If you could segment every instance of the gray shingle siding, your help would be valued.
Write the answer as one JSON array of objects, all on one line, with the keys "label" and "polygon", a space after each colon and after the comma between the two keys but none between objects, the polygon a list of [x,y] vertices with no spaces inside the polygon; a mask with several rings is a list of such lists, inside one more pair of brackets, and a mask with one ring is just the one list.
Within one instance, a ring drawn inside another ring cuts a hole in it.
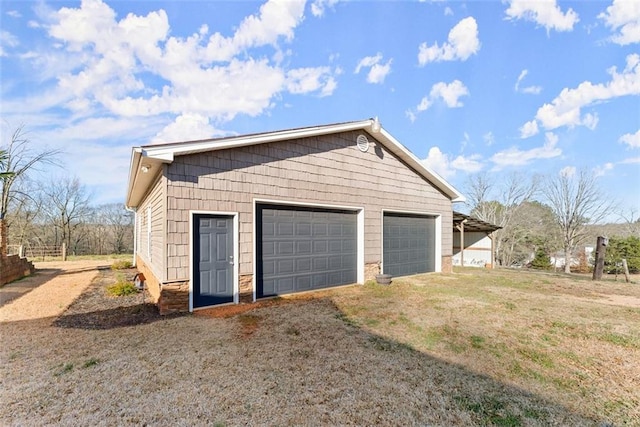
[{"label": "gray shingle siding", "polygon": [[[452,212],[451,201],[430,183],[399,160],[368,135],[369,140],[374,142],[367,153],[359,151],[355,143],[359,131],[263,144],[176,157],[166,168],[166,271],[161,276],[167,281],[189,279],[189,210],[228,212],[239,212],[239,274],[251,274],[253,270],[253,199],[363,207],[365,214],[365,264],[381,261],[382,209],[425,212],[441,215],[442,256],[450,256],[452,244]],[[159,192],[154,188],[144,205]]]}]

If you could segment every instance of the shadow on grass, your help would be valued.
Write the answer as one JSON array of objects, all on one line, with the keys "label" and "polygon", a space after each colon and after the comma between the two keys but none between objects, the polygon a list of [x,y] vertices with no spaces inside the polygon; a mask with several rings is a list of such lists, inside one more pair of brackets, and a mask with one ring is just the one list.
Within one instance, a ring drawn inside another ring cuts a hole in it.
[{"label": "shadow on grass", "polygon": [[[470,425],[464,418],[468,416],[472,425],[491,426],[566,425],[595,426],[613,426],[608,423],[571,410],[563,405],[515,386],[422,351],[415,349],[411,345],[373,333],[354,321],[336,305],[330,297],[321,297],[314,300],[311,295],[299,300],[284,300],[285,304],[273,304],[253,312],[250,316],[265,320],[256,329],[269,328],[269,310],[284,310],[285,322],[275,321],[277,328],[283,332],[283,342],[288,344],[286,351],[291,355],[304,355],[305,363],[323,365],[323,356],[316,360],[315,347],[303,344],[311,339],[317,339],[337,352],[331,357],[341,360],[341,368],[358,365],[367,366],[353,371],[369,380],[366,393],[374,397],[377,384],[389,383],[389,389],[408,396],[394,396],[391,402],[384,403],[384,399],[379,403],[388,411],[416,411],[415,424],[432,423],[439,418],[437,414],[431,417],[426,412],[440,404],[448,411],[457,411],[464,414],[454,425]],[[299,322],[305,312],[312,313],[317,305],[326,307],[328,313],[326,325],[305,325]],[[388,406],[396,398],[400,401],[408,397],[405,409]],[[331,384],[332,387],[343,387],[348,390],[354,385]],[[261,348],[247,349],[248,353],[260,354]],[[364,357],[353,348],[365,348]],[[341,328],[335,328],[334,319],[341,324]],[[348,347],[339,345],[345,341],[349,343]],[[402,384],[398,389],[393,383]],[[299,338],[301,346],[295,345]],[[252,335],[260,333],[253,330]]]}]

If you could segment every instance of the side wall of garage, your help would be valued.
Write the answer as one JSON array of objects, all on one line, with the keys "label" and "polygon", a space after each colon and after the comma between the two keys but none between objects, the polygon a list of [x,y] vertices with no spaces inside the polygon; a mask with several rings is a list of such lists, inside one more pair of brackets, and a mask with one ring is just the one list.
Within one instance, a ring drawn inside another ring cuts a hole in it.
[{"label": "side wall of garage", "polygon": [[442,256],[443,271],[450,269],[452,240],[452,207],[450,199],[387,150],[370,135],[366,135],[373,144],[367,152],[361,152],[356,145],[356,137],[364,132],[355,131],[331,135],[262,144],[176,157],[167,168],[167,242],[166,281],[188,281],[190,272],[189,243],[186,239],[190,211],[239,212],[239,279],[241,294],[253,290],[254,252],[254,224],[256,200],[319,205],[360,207],[364,209],[364,259],[369,276],[374,273],[382,258],[382,209],[427,213],[441,216]]}]

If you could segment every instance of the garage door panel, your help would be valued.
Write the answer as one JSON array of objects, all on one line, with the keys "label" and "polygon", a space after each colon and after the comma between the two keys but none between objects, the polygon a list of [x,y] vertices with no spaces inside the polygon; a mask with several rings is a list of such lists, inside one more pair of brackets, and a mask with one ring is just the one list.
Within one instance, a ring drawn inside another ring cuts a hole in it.
[{"label": "garage door panel", "polygon": [[289,256],[294,254],[294,242],[290,241],[285,241],[281,242],[276,242],[277,248],[276,255],[282,256],[286,255],[290,255]]},{"label": "garage door panel", "polygon": [[383,268],[385,273],[395,276],[402,276],[426,272],[435,271],[435,217],[386,213],[383,220]]},{"label": "garage door panel", "polygon": [[310,241],[304,241],[300,242],[296,242],[296,252],[297,254],[308,255],[312,253],[312,245]]},{"label": "garage door panel", "polygon": [[268,205],[258,205],[256,211],[257,231],[257,297],[261,297],[323,288],[345,284],[355,283],[357,275],[357,216],[355,212],[314,208]]}]

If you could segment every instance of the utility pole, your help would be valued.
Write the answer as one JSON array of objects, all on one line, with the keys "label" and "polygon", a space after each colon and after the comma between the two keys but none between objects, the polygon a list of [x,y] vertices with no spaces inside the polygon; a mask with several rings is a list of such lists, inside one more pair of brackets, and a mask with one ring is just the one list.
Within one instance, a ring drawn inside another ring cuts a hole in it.
[{"label": "utility pole", "polygon": [[606,253],[606,246],[608,243],[608,239],[599,235],[597,238],[597,243],[595,253],[595,264],[593,273],[592,280],[601,280],[604,268],[604,264]]}]

